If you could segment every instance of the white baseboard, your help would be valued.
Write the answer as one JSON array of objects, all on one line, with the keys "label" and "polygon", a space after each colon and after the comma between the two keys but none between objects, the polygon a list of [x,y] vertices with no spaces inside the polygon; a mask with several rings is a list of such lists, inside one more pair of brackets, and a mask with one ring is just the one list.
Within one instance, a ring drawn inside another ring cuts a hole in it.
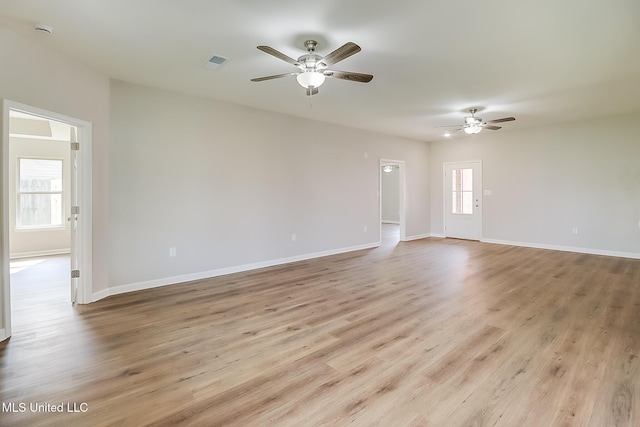
[{"label": "white baseboard", "polygon": [[395,220],[387,220],[383,219],[382,221],[381,219],[381,223],[390,224],[394,224],[399,225],[400,223],[399,221]]},{"label": "white baseboard", "polygon": [[306,260],[360,250],[373,248],[379,246],[379,242],[376,242],[357,246],[313,253],[278,259],[255,263],[223,268],[201,272],[163,278],[147,281],[128,284],[112,287],[96,292],[92,294],[91,303],[112,295],[154,288],[164,286],[216,277],[241,272]]},{"label": "white baseboard", "polygon": [[50,250],[36,251],[13,253],[10,254],[10,259],[14,259],[29,258],[47,256],[67,254],[70,254],[70,248],[64,248],[62,249],[56,249]]},{"label": "white baseboard", "polygon": [[92,293],[91,297],[90,302],[94,302],[107,297],[115,294],[110,291],[110,287],[97,292]]},{"label": "white baseboard", "polygon": [[553,250],[597,255],[609,256],[625,258],[640,259],[640,253],[635,253],[603,250],[587,248],[563,246],[543,244],[523,242],[510,241],[491,239],[481,239],[481,242],[488,243],[532,248]]},{"label": "white baseboard", "polygon": [[404,241],[410,241],[422,239],[427,238],[446,238],[446,236],[444,235],[439,234],[435,233],[427,233],[423,234],[410,236],[407,236]]},{"label": "white baseboard", "polygon": [[431,233],[427,233],[425,234],[409,236],[405,236],[404,242],[405,241],[410,241],[422,239],[426,238],[431,237]]}]

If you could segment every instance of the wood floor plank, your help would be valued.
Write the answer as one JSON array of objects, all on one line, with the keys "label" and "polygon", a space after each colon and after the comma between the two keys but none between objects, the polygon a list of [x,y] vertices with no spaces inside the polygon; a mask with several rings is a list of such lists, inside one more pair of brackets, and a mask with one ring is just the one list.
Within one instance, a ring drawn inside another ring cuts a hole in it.
[{"label": "wood floor plank", "polygon": [[[56,268],[68,274],[64,258],[39,259],[40,266],[52,262],[42,277],[27,268],[12,275],[14,336],[0,345],[0,425],[35,426],[187,425],[288,426],[455,426],[478,425],[513,426],[640,426],[640,260],[495,245],[460,240],[432,238],[409,242],[383,241],[382,247],[115,296],[86,306],[70,306],[64,279],[46,280]],[[86,404],[87,412],[10,412],[11,404]]]}]

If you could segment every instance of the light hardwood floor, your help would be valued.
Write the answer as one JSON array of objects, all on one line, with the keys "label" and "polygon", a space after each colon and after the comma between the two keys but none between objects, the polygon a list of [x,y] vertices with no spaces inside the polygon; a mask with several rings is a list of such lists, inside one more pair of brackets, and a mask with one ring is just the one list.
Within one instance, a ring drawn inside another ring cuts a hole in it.
[{"label": "light hardwood floor", "polygon": [[396,243],[392,241],[377,248],[107,298],[94,304],[52,311],[42,309],[39,318],[15,328],[13,338],[0,345],[1,402],[86,405],[86,413],[0,413],[0,425],[161,426],[185,425],[292,426],[428,426],[639,426],[640,416],[640,260],[625,259],[495,245],[448,239],[433,239]]}]

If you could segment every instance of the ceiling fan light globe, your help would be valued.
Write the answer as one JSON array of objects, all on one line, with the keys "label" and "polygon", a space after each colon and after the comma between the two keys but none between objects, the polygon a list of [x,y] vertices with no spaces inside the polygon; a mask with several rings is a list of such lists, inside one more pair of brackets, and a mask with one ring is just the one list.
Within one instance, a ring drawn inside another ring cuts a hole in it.
[{"label": "ceiling fan light globe", "polygon": [[301,86],[305,88],[313,87],[317,88],[323,84],[325,80],[325,74],[315,71],[306,71],[297,75],[296,79]]},{"label": "ceiling fan light globe", "polygon": [[464,128],[465,133],[470,134],[475,134],[479,133],[482,129],[482,127],[477,125],[472,125]]}]

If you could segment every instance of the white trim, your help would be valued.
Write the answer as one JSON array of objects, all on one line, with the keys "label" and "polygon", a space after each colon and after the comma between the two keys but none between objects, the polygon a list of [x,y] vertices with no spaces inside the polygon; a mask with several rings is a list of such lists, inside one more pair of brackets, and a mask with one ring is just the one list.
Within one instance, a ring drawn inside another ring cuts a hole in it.
[{"label": "white trim", "polygon": [[400,223],[400,221],[392,220],[388,220],[382,219],[382,221],[380,222],[387,224],[394,224],[399,225]]},{"label": "white trim", "polygon": [[105,298],[111,295],[115,295],[119,293],[117,292],[113,292],[110,290],[115,288],[108,288],[92,293],[91,300],[91,302],[95,302]]},{"label": "white trim", "polygon": [[522,247],[541,249],[590,254],[625,258],[640,259],[640,253],[613,251],[579,247],[574,247],[554,245],[534,243],[510,241],[491,239],[482,239],[481,242],[485,243],[515,246]]},{"label": "white trim", "polygon": [[68,230],[68,225],[64,224],[59,226],[26,226],[28,227],[23,226],[14,228],[15,233],[43,232],[59,232]]},{"label": "white trim", "polygon": [[10,253],[10,259],[14,259],[29,258],[47,256],[67,254],[70,254],[70,248],[62,248],[61,249],[57,249],[37,251],[26,252]]},{"label": "white trim", "polygon": [[446,235],[437,233],[430,233],[429,237],[438,238],[446,238]]},{"label": "white trim", "polygon": [[404,241],[410,241],[422,239],[432,237],[430,233],[425,233],[427,234],[415,235],[411,236],[407,236]]},{"label": "white trim", "polygon": [[224,268],[152,280],[121,285],[109,288],[93,293],[90,301],[94,302],[109,296],[170,285],[216,277],[236,273],[301,261],[349,252],[374,248],[381,245],[377,242],[362,245],[289,257],[267,261]]},{"label": "white trim", "polygon": [[9,101],[2,99],[2,115],[0,121],[2,133],[1,137],[2,141],[1,156],[2,169],[0,182],[2,189],[2,201],[1,216],[0,220],[2,224],[0,231],[0,245],[2,249],[2,280],[0,290],[0,298],[2,301],[2,315],[0,320],[2,323],[0,331],[0,340],[6,340],[11,334],[11,309],[9,247],[9,174],[8,170],[9,154]]}]

